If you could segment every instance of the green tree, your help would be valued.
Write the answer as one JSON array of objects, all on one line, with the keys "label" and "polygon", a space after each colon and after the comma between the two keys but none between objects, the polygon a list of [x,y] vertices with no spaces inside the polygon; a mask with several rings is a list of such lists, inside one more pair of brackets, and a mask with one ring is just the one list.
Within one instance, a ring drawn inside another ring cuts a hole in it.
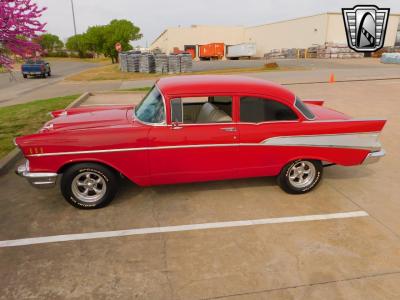
[{"label": "green tree", "polygon": [[57,35],[47,33],[38,37],[36,40],[40,45],[43,50],[47,50],[49,52],[53,52],[59,50],[64,47],[64,44]]},{"label": "green tree", "polygon": [[89,49],[89,45],[88,40],[86,34],[78,34],[69,38],[68,39],[66,43],[66,47],[68,50],[77,52],[80,58],[84,58],[87,53]]},{"label": "green tree", "polygon": [[118,62],[118,53],[115,49],[115,44],[120,42],[124,51],[133,49],[129,42],[142,38],[142,34],[140,32],[140,28],[136,26],[131,22],[127,20],[113,20],[107,25],[106,25],[104,30],[105,38],[103,50],[104,55],[111,58],[112,62]]},{"label": "green tree", "polygon": [[96,53],[97,54],[104,54],[104,48],[106,40],[106,26],[93,26],[88,28],[87,32],[85,33],[88,45],[89,50]]},{"label": "green tree", "polygon": [[133,49],[129,42],[142,38],[142,34],[140,32],[140,28],[136,26],[131,22],[127,20],[113,20],[108,24],[89,27],[86,33],[74,36],[69,38],[66,44],[67,50],[78,52],[80,57],[84,57],[88,51],[98,54],[102,54],[106,57],[110,57],[113,63],[118,62],[118,53],[115,49],[115,44],[120,43],[124,51]]}]

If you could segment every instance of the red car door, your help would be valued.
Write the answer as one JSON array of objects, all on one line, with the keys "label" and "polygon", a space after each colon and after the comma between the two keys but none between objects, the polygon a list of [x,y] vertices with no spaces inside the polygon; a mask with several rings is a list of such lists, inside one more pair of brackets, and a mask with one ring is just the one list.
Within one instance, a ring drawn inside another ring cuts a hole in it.
[{"label": "red car door", "polygon": [[243,96],[238,98],[239,106],[239,119],[238,126],[241,146],[239,150],[238,160],[240,165],[238,170],[244,177],[269,176],[275,176],[281,169],[284,155],[284,151],[290,151],[290,148],[283,148],[272,146],[263,145],[263,141],[270,138],[286,135],[295,132],[298,127],[299,119],[297,114],[289,107],[285,104],[277,100],[261,96]]},{"label": "red car door", "polygon": [[[175,108],[182,108],[180,119],[172,122],[173,117],[169,112],[166,126],[153,126],[150,131],[148,139],[149,143],[149,154],[150,176],[151,184],[158,184],[215,180],[235,177],[233,171],[237,168],[238,140],[239,142],[237,127],[230,116],[217,107],[223,108],[223,104],[205,102],[199,105],[199,112],[193,113],[197,118],[185,124],[183,117],[183,111],[184,107],[181,102],[183,98],[174,98],[177,100],[171,99],[172,103],[176,103]],[[167,98],[167,112],[172,108]],[[233,111],[233,104],[232,97],[230,97],[231,101],[231,116]],[[204,119],[200,119],[203,115]]]}]

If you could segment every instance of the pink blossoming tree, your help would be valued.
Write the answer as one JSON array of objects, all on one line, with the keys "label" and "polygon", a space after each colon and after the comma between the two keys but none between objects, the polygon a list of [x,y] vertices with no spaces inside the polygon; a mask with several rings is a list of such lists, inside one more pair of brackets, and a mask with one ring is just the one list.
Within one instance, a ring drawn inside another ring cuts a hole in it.
[{"label": "pink blossoming tree", "polygon": [[40,23],[38,19],[46,8],[39,8],[38,5],[31,0],[0,0],[0,65],[9,70],[12,68],[13,61],[9,54],[13,53],[26,58],[26,55],[35,51],[40,50],[40,46],[32,41],[37,35],[39,33],[44,31],[45,23]]}]

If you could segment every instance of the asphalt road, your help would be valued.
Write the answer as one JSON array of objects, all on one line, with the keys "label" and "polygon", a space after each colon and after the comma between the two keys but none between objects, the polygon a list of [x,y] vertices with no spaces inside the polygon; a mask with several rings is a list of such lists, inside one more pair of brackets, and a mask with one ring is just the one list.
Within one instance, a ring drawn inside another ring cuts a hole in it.
[{"label": "asphalt road", "polygon": [[0,106],[4,106],[17,103],[20,97],[29,94],[37,90],[45,89],[63,80],[66,76],[91,68],[98,66],[100,64],[75,61],[52,60],[50,61],[52,72],[52,76],[47,78],[31,77],[27,79],[24,79],[19,71],[12,72],[12,75],[5,73],[0,74]]},{"label": "asphalt road", "polygon": [[[0,247],[0,299],[183,299],[225,299],[229,300],[288,299],[400,299],[400,213],[398,183],[400,133],[398,96],[400,92],[400,80],[381,80],[375,81],[291,85],[290,89],[304,99],[324,99],[326,106],[359,118],[388,118],[380,140],[388,154],[377,164],[354,167],[333,166],[325,169],[322,183],[312,192],[302,195],[287,195],[277,186],[274,178],[261,178],[140,188],[125,180],[115,200],[105,209],[87,211],[77,210],[66,203],[57,189],[37,190],[11,172],[0,178],[0,241],[63,235],[58,241],[12,247]],[[266,219],[278,220],[288,217],[285,222],[281,223],[181,231],[163,233],[155,232],[138,235],[105,237],[104,232],[155,228],[196,224],[211,224]],[[353,213],[364,212],[362,217],[312,220],[309,216]],[[85,234],[96,233],[104,238],[78,240],[71,234]],[[303,222],[292,222],[291,217],[309,218]],[[61,241],[66,237],[73,237],[68,241]]]}]

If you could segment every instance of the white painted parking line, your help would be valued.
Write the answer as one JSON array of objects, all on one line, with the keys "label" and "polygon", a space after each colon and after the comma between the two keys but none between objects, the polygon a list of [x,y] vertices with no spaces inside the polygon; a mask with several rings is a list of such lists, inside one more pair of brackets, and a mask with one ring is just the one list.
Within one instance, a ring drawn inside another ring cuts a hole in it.
[{"label": "white painted parking line", "polygon": [[5,247],[10,247],[59,242],[82,240],[127,236],[159,233],[178,232],[197,230],[238,227],[260,225],[299,222],[337,219],[364,217],[369,215],[364,211],[354,211],[352,212],[336,213],[326,214],[271,218],[250,220],[245,220],[222,222],[184,225],[170,226],[160,227],[140,228],[123,230],[74,234],[59,235],[11,240],[0,241],[0,248]]}]

